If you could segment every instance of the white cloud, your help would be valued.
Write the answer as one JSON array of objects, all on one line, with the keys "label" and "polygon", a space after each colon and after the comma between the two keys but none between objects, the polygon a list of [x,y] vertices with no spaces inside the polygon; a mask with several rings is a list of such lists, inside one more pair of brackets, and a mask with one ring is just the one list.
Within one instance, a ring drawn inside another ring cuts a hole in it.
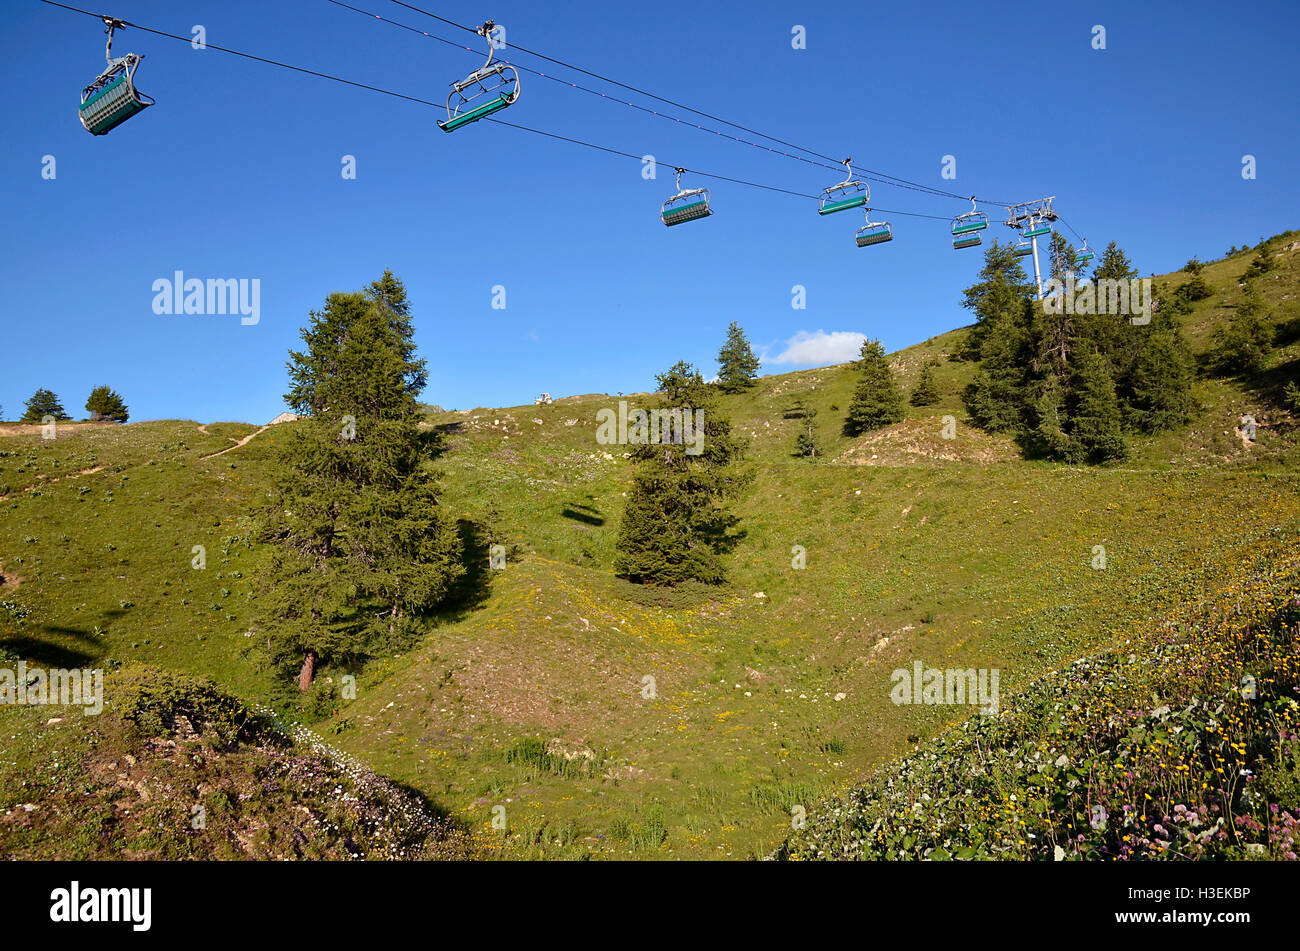
[{"label": "white cloud", "polygon": [[866,338],[864,334],[850,331],[837,331],[828,333],[822,330],[814,332],[800,331],[786,341],[783,350],[774,357],[764,356],[763,362],[769,364],[786,364],[796,366],[822,366],[849,362],[857,359],[862,345]]}]

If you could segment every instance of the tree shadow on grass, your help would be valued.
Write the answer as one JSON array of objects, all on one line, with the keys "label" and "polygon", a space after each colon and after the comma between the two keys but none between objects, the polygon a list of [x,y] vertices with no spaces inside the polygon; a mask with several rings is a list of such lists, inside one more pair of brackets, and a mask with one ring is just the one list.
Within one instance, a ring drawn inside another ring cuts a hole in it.
[{"label": "tree shadow on grass", "polygon": [[0,650],[14,654],[26,661],[50,668],[69,669],[86,667],[99,655],[64,647],[27,636],[20,636],[0,639]]},{"label": "tree shadow on grass", "polygon": [[605,525],[605,520],[600,514],[599,510],[590,506],[574,502],[567,502],[561,513],[565,517],[593,527],[599,527]]},{"label": "tree shadow on grass", "polygon": [[441,609],[432,613],[431,617],[442,623],[447,623],[462,620],[472,612],[484,606],[490,594],[491,584],[489,562],[491,544],[486,527],[466,517],[457,520],[457,530],[462,544],[465,572],[453,587],[446,605]]}]

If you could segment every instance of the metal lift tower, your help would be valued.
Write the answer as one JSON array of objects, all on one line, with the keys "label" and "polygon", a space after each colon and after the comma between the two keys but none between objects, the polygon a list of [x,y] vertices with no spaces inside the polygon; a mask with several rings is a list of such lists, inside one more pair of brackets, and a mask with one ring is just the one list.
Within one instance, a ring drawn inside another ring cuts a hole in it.
[{"label": "metal lift tower", "polygon": [[[1007,209],[1008,215],[1005,224],[1013,229],[1022,230],[1038,221],[1055,222],[1059,217],[1051,207],[1055,196],[1045,198],[1012,206]],[[1035,278],[1037,289],[1037,299],[1042,301],[1042,284],[1037,234],[1031,234]]]}]

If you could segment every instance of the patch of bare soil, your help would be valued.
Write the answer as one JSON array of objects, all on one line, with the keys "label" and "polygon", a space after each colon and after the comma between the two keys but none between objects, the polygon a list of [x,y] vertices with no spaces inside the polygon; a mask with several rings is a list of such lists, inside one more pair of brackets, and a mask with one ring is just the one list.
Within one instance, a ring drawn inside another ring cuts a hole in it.
[{"label": "patch of bare soil", "polygon": [[[947,428],[943,417],[911,419],[863,436],[834,460],[842,464],[898,467],[936,465],[953,462],[992,464],[1020,458],[1019,450],[1010,438],[991,434],[949,419]],[[953,438],[944,438],[944,432],[952,432]]]},{"label": "patch of bare soil", "polygon": [[[57,422],[57,433],[76,432],[85,429],[98,429],[114,427],[122,424],[111,422]],[[32,422],[32,424],[0,425],[0,436],[39,435],[45,427],[41,424]]]},{"label": "patch of bare soil", "polygon": [[260,428],[254,432],[242,438],[237,440],[232,437],[227,437],[235,444],[227,448],[199,458],[203,459],[210,459],[246,445],[250,441],[257,436],[269,429],[269,424]]},{"label": "patch of bare soil", "polygon": [[[43,475],[38,477],[37,482],[23,488],[19,492],[25,492],[38,487],[58,482],[64,479],[77,477],[96,473],[104,469],[103,464],[79,470],[62,476],[51,477]],[[6,501],[13,493],[0,496],[0,502]]]}]

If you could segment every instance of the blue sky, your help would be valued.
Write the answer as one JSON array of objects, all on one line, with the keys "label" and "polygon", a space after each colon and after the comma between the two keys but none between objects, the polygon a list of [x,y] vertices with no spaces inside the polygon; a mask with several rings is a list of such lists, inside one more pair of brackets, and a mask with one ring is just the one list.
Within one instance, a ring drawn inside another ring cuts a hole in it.
[{"label": "blue sky", "polygon": [[[648,389],[655,373],[684,358],[712,374],[728,321],[739,320],[773,372],[844,359],[862,333],[897,349],[968,322],[957,301],[980,267],[980,250],[953,251],[946,221],[892,215],[894,242],[858,250],[856,211],[820,218],[811,200],[688,175],[712,189],[713,217],[665,229],[657,212],[673,190],[671,163],[815,195],[838,175],[523,74],[521,99],[500,118],[659,160],[658,178],[645,181],[640,163],[484,122],[445,135],[432,108],[132,30],[117,34],[114,51],[145,54],[136,83],[159,104],[101,138],[86,134],[75,116],[81,88],[103,68],[103,30],[96,20],[30,0],[4,0],[0,166],[9,221],[2,242],[0,404],[11,419],[36,387],[53,388],[77,417],[92,385],[105,381],[124,394],[135,418],[266,421],[283,408],[286,351],[330,291],[357,289],[390,267],[406,281],[431,379],[423,399],[450,408],[522,404],[536,395]],[[634,4],[426,0],[415,4],[466,24],[494,17],[514,42],[834,157],[950,191],[1020,201],[1055,194],[1058,211],[1097,248],[1116,239],[1147,275],[1300,225],[1297,29],[1300,9],[1292,0],[1253,3],[1141,2],[902,4],[777,2]],[[484,58],[318,0],[109,0],[112,15],[186,37],[200,23],[211,42],[436,101]],[[155,315],[153,283],[178,271],[192,277],[260,280],[260,318]],[[873,182],[873,206],[950,217],[970,205]],[[348,0],[356,6],[463,43],[477,39],[386,0]],[[558,75],[564,71],[508,49],[504,57]],[[956,181],[941,179],[943,155],[956,156]],[[1242,180],[1242,156],[1256,156],[1257,179]],[[356,180],[341,177],[343,155],[356,156]],[[1106,27],[1106,50],[1092,49],[1093,25]],[[793,286],[806,287],[806,309],[792,308]],[[794,26],[805,27],[807,49],[792,49]],[[44,156],[54,156],[56,178],[42,178]],[[493,309],[495,287],[505,288],[505,309]]]}]

